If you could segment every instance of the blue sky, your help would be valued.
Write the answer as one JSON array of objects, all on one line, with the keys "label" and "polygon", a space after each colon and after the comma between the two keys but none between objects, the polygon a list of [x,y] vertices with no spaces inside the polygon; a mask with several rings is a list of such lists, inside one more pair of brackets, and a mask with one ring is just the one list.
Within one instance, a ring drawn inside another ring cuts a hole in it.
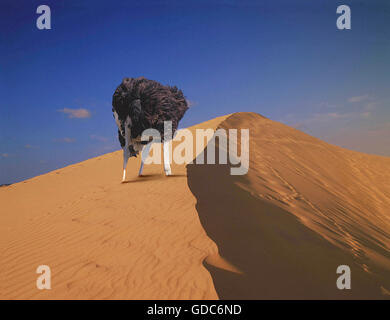
[{"label": "blue sky", "polygon": [[[390,92],[390,1],[279,0],[265,1],[226,0],[168,1],[101,1],[93,0],[17,1],[1,0],[0,8],[0,183],[12,183],[105,153],[119,149],[111,107],[112,94],[123,78],[143,76],[167,84],[178,85],[193,105],[182,120],[181,128],[218,116],[239,111],[255,111],[274,120],[281,121],[334,144],[360,151],[390,156]],[[336,7],[342,4],[350,5],[352,13],[352,29],[340,31],[336,27]],[[42,4],[50,5],[51,10],[52,30],[38,30],[36,26],[36,8]]]}]

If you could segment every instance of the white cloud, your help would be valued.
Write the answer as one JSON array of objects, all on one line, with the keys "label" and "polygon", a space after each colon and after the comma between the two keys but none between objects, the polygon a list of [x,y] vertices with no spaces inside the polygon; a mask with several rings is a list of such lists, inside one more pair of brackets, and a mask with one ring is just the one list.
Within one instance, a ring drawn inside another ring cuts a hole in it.
[{"label": "white cloud", "polygon": [[376,107],[378,103],[376,102],[370,102],[366,104],[365,109],[368,110],[374,110]]},{"label": "white cloud", "polygon": [[357,96],[356,96],[348,98],[348,102],[351,103],[356,103],[368,100],[369,99],[369,95],[365,94],[367,95]]},{"label": "white cloud", "polygon": [[27,143],[24,147],[27,149],[37,149],[38,147],[28,144]]},{"label": "white cloud", "polygon": [[326,102],[322,102],[318,104],[318,107],[322,109],[332,109],[339,108],[339,106],[338,105]]},{"label": "white cloud", "polygon": [[93,140],[96,140],[102,142],[107,142],[108,140],[108,138],[97,135],[92,134],[91,136],[90,134],[90,138]]},{"label": "white cloud", "polygon": [[65,138],[60,138],[52,140],[55,142],[69,143],[73,143],[75,140],[75,139],[67,137],[63,137]]},{"label": "white cloud", "polygon": [[317,122],[323,122],[331,120],[340,119],[346,118],[352,114],[348,113],[343,113],[335,112],[332,112],[328,113],[319,113],[315,114],[310,118],[304,121],[304,122],[308,123]]},{"label": "white cloud", "polygon": [[363,112],[359,115],[363,118],[367,118],[371,117],[371,112],[367,111],[368,112]]},{"label": "white cloud", "polygon": [[82,108],[78,109],[64,108],[57,111],[68,115],[68,118],[90,118],[91,116],[91,112],[86,109]]},{"label": "white cloud", "polygon": [[388,138],[390,135],[390,122],[386,122],[375,126],[364,127],[346,128],[341,128],[332,132],[330,136],[327,140],[327,142],[331,143],[350,149],[362,152],[375,154],[387,156],[390,156],[390,147],[388,142]]}]

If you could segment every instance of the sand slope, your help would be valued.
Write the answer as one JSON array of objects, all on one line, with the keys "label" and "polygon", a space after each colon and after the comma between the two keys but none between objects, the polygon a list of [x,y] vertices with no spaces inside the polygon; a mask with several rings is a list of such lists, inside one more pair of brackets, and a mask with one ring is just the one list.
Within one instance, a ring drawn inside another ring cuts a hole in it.
[{"label": "sand slope", "polygon": [[[140,157],[129,159],[127,183],[121,184],[122,151],[117,151],[0,189],[0,298],[17,299],[211,299],[217,298],[210,274],[201,264],[206,256],[217,251],[215,244],[209,239],[200,224],[195,207],[196,200],[188,188],[185,166],[171,166],[175,175],[168,178],[164,176],[162,165],[146,165],[144,171],[145,177],[137,177]],[[52,289],[40,291],[36,289],[36,268],[40,265],[51,266],[52,278]],[[214,128],[226,117],[221,117],[196,126]]]},{"label": "sand slope", "polygon": [[[229,176],[229,165],[188,166],[188,179],[191,190],[197,198],[197,208],[201,222],[207,233],[216,243],[222,256],[239,270],[241,274],[224,271],[211,265],[206,265],[213,278],[219,298],[294,298],[389,298],[390,278],[390,158],[362,154],[333,146],[287,126],[270,120],[253,113],[236,113],[221,124],[223,128],[250,128],[250,168],[247,176]],[[341,291],[336,288],[336,270],[339,265],[349,265],[352,275],[352,290]],[[203,182],[206,177],[209,182],[206,189]]]},{"label": "sand slope", "polygon": [[[174,176],[165,178],[161,165],[147,165],[144,171],[145,177],[136,177],[140,158],[129,161],[127,183],[121,185],[121,151],[107,154],[0,189],[0,299],[170,299],[263,298],[389,298],[390,282],[390,159],[358,153],[332,146],[292,128],[251,113],[238,113],[212,120],[191,128],[250,128],[250,169],[247,176],[229,176],[229,165],[173,165]],[[336,288],[336,267],[342,264],[350,265],[352,272],[352,291],[341,291]],[[36,268],[41,264],[50,265],[52,273],[52,290],[41,291],[36,288]]]}]

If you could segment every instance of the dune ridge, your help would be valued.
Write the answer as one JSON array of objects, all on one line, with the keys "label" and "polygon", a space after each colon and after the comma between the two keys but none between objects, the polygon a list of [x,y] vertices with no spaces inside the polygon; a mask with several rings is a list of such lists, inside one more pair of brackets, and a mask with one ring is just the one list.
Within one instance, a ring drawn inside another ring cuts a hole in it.
[{"label": "dune ridge", "polygon": [[[210,237],[218,246],[220,254],[242,272],[241,276],[225,272],[211,265],[208,269],[212,275],[219,296],[226,299],[245,298],[253,299],[264,298],[301,299],[320,298],[387,298],[390,286],[390,182],[390,158],[359,153],[331,145],[295,129],[253,113],[235,113],[221,123],[220,128],[250,128],[250,169],[246,176],[229,176],[229,165],[211,166],[188,165],[188,179],[191,190],[197,198],[197,209],[203,226]],[[345,264],[351,267],[353,290],[340,291],[335,287],[337,266]],[[211,183],[205,191],[201,181],[207,177]]]},{"label": "dune ridge", "polygon": [[[144,177],[136,177],[140,158],[131,158],[128,167],[128,182],[120,185],[122,156],[119,150],[0,189],[0,299],[202,299],[343,298],[389,298],[390,280],[390,185],[390,158],[363,154],[333,146],[297,130],[254,113],[237,113],[214,119],[189,128],[192,132],[197,128],[250,128],[250,168],[247,176],[230,176],[228,165],[172,165],[174,176],[165,178],[161,165],[145,165]],[[342,264],[350,265],[352,273],[352,290],[341,291],[336,288],[336,267]],[[52,289],[40,291],[36,287],[36,268],[43,264],[50,265],[52,272]]]}]

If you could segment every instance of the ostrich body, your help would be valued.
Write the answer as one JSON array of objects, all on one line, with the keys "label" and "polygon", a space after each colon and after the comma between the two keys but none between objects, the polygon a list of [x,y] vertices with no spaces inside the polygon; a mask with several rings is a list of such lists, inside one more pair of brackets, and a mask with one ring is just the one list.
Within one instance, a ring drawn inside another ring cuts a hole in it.
[{"label": "ostrich body", "polygon": [[[176,87],[165,86],[155,81],[141,77],[139,78],[124,78],[122,82],[117,88],[113,96],[112,109],[116,123],[118,127],[118,136],[120,144],[123,149],[123,182],[126,177],[126,168],[129,157],[135,156],[142,151],[139,175],[143,174],[142,173],[144,162],[148,156],[152,141],[141,141],[141,136],[144,130],[149,129],[157,129],[162,138],[164,154],[164,170],[167,176],[171,174],[169,155],[169,141],[173,136],[178,126],[179,122],[188,108],[187,102],[181,90]],[[172,125],[170,132],[164,132],[164,121],[170,121]]]}]

